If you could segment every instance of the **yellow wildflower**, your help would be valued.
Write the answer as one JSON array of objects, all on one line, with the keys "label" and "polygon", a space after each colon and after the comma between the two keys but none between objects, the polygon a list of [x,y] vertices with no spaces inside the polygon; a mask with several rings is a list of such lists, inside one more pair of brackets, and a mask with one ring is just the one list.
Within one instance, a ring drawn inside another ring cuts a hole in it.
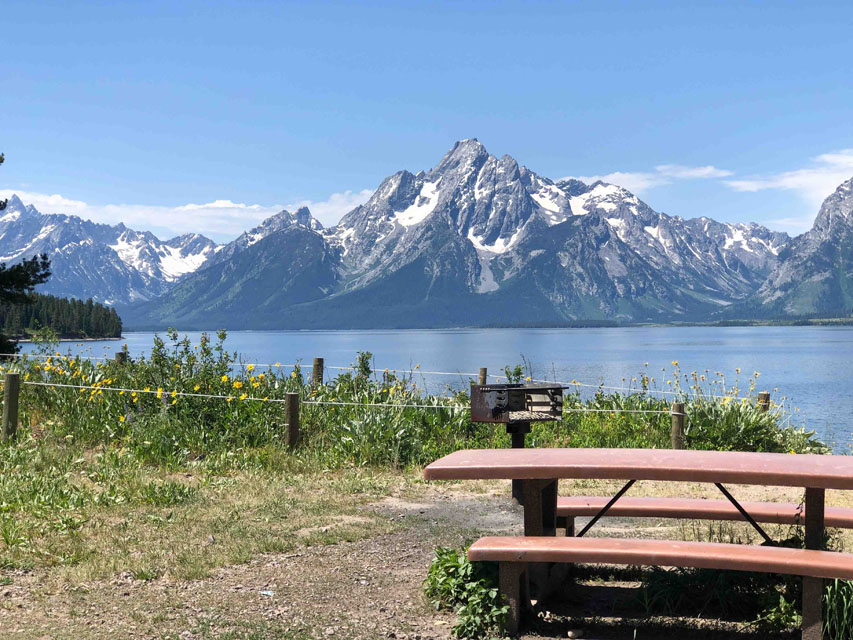
[{"label": "yellow wildflower", "polygon": [[228,382],[229,378],[227,374],[221,377],[221,381],[224,382]]},{"label": "yellow wildflower", "polygon": [[229,403],[233,401],[233,397],[232,396],[228,396],[226,399],[227,402]]},{"label": "yellow wildflower", "polygon": [[242,388],[243,384],[241,381],[238,380],[233,382],[233,386],[235,389],[239,389]]},{"label": "yellow wildflower", "polygon": [[528,382],[530,382],[532,377],[528,376],[524,379]]},{"label": "yellow wildflower", "polygon": [[678,362],[677,360],[673,360],[672,362],[672,366],[678,366]]},{"label": "yellow wildflower", "polygon": [[244,393],[240,395],[239,399],[242,401],[243,401],[248,397],[246,393]]},{"label": "yellow wildflower", "polygon": [[253,388],[258,388],[260,385],[260,383],[256,381],[252,383]]},{"label": "yellow wildflower", "polygon": [[120,416],[119,418],[119,422],[121,423],[125,422],[125,418],[124,416]]},{"label": "yellow wildflower", "polygon": [[172,398],[176,398],[178,394],[179,393],[175,390],[173,390],[170,395],[171,395]]},{"label": "yellow wildflower", "polygon": [[247,365],[247,370],[248,372],[252,372],[255,368],[255,366],[254,364],[251,364]]},{"label": "yellow wildflower", "polygon": [[200,384],[196,384],[193,388],[196,392],[200,390]]},{"label": "yellow wildflower", "polygon": [[158,399],[162,397],[163,393],[163,389],[158,387],[156,395]]}]

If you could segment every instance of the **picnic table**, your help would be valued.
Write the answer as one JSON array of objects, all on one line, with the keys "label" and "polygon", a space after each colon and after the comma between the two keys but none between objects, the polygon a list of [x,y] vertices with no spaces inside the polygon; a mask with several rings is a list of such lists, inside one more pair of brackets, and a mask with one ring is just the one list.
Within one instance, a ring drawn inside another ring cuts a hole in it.
[{"label": "picnic table", "polygon": [[[579,554],[595,558],[595,551],[601,558],[650,558],[649,565],[660,549],[638,543],[627,555],[624,543],[616,550],[604,542],[582,541],[548,543],[544,538],[556,535],[559,479],[588,479],[625,480],[625,485],[600,510],[577,536],[582,537],[636,482],[645,480],[708,483],[715,484],[735,509],[772,545],[771,540],[745,507],[726,489],[725,484],[801,487],[805,490],[803,519],[805,527],[805,546],[807,550],[819,550],[823,547],[825,520],[825,490],[853,490],[853,457],[739,452],[638,449],[486,449],[457,451],[426,466],[424,475],[427,480],[502,479],[521,481],[525,537],[536,537],[516,546],[514,558],[567,558]],[[820,639],[822,631],[821,612],[822,578],[811,576],[803,568],[813,564],[811,574],[830,577],[818,564],[827,562],[827,551],[805,556],[801,550],[793,550],[795,558],[784,557],[781,549],[765,551],[766,547],[751,546],[752,556],[764,558],[749,570],[764,566],[767,572],[792,572],[803,576],[803,639]],[[731,549],[738,546],[706,543],[681,543],[682,547],[665,549],[668,566],[713,566],[716,562],[717,568],[741,568],[744,549]],[[483,543],[480,548],[482,558],[507,558],[499,552],[513,546],[504,539],[494,539],[494,544]],[[852,579],[853,555],[833,554],[830,560],[838,559],[841,575]],[[677,564],[679,558],[695,564]]]}]

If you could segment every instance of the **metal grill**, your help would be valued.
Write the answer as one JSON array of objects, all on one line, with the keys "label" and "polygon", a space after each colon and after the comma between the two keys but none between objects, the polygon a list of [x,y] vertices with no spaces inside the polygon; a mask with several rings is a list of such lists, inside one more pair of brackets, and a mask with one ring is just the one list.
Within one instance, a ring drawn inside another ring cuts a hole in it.
[{"label": "metal grill", "polygon": [[561,386],[551,386],[535,384],[490,384],[490,385],[471,385],[471,419],[475,422],[510,424],[519,422],[548,421],[560,420],[562,415],[563,401],[563,390]]}]

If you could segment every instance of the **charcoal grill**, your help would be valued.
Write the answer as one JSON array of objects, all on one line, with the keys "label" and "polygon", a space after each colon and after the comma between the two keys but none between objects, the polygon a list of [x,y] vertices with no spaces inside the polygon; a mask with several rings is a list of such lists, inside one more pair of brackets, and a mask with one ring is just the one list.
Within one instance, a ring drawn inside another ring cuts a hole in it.
[{"label": "charcoal grill", "polygon": [[[512,448],[525,448],[525,435],[530,432],[531,422],[561,420],[563,407],[563,387],[558,385],[524,384],[510,384],[471,385],[471,421],[475,422],[505,424],[507,433],[511,435]],[[513,480],[513,496],[519,503],[522,501],[520,480]]]}]

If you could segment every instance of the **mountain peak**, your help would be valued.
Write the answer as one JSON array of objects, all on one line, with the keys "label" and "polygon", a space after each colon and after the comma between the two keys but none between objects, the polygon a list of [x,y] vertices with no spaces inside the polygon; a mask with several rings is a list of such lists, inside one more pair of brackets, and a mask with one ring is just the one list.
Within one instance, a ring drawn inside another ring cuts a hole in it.
[{"label": "mountain peak", "polygon": [[444,156],[437,166],[433,170],[429,172],[432,175],[440,174],[454,169],[461,166],[471,166],[479,164],[489,156],[489,154],[482,143],[475,138],[471,138],[457,141],[454,145]]},{"label": "mountain peak", "polygon": [[847,222],[853,222],[853,176],[851,178],[840,184],[832,194],[825,199],[816,218],[810,234],[825,237],[829,236],[833,231],[833,227],[837,230],[848,226]]}]

